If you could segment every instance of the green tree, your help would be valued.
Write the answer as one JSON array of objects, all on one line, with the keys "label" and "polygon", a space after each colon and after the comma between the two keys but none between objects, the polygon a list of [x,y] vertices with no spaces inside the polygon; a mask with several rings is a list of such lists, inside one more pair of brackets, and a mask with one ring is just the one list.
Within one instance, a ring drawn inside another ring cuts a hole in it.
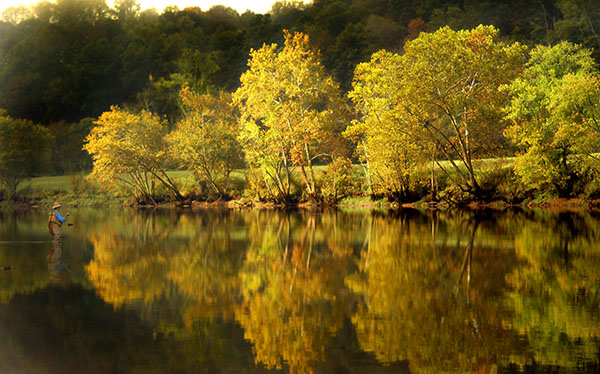
[{"label": "green tree", "polygon": [[[505,123],[502,119],[502,108],[506,100],[504,95],[497,88],[519,75],[524,57],[525,48],[517,43],[510,45],[496,41],[499,31],[491,26],[480,26],[472,30],[454,31],[445,26],[434,33],[423,33],[415,39],[406,43],[404,55],[400,56],[381,51],[373,55],[372,60],[357,66],[353,91],[349,94],[359,106],[369,127],[378,125],[379,129],[370,129],[373,139],[380,130],[384,140],[390,132],[394,134],[390,139],[397,139],[410,146],[423,145],[446,158],[456,177],[456,183],[464,190],[476,195],[483,194],[476,177],[474,158],[492,155],[502,143],[502,133]],[[449,175],[448,167],[438,163],[441,169]],[[408,155],[409,159],[419,152],[410,151]],[[389,126],[389,130],[383,130],[383,126]],[[358,133],[364,132],[357,128]]]},{"label": "green tree", "polygon": [[106,0],[58,0],[56,4],[56,15],[58,22],[66,24],[86,23],[93,24],[107,17],[108,17],[109,9]]},{"label": "green tree", "polygon": [[181,90],[180,95],[184,109],[184,118],[177,123],[177,127],[166,137],[171,157],[184,167],[193,171],[198,182],[209,185],[219,197],[228,194],[228,179],[230,174],[235,167],[241,166],[242,160],[241,147],[237,140],[239,124],[238,119],[238,114],[231,102],[231,96],[223,92],[217,97],[210,94],[197,95],[193,92],[187,87]]},{"label": "green tree", "polygon": [[272,4],[270,12],[268,13],[272,18],[273,22],[285,29],[291,29],[295,27],[299,24],[300,20],[304,13],[307,6],[303,1],[295,0],[286,0],[282,1],[277,1]]},{"label": "green tree", "polygon": [[598,159],[595,154],[600,146],[600,108],[597,103],[600,102],[600,75],[596,73],[592,74],[580,73],[582,74],[569,74],[563,77],[559,87],[555,90],[550,98],[550,104],[555,118],[560,119],[576,129],[577,134],[575,141],[580,156],[584,156],[598,170]]},{"label": "green tree", "polygon": [[93,156],[93,172],[87,177],[107,188],[114,186],[117,182],[121,182],[131,187],[138,198],[156,203],[153,196],[154,192],[154,179],[158,180],[179,200],[183,199],[175,183],[167,174],[165,168],[168,163],[167,147],[164,138],[168,131],[167,123],[156,115],[146,111],[142,111],[137,114],[126,113],[117,107],[112,107],[110,112],[106,112],[95,122],[95,126],[87,137],[83,148]]},{"label": "green tree", "polygon": [[48,130],[55,139],[55,145],[52,150],[52,164],[54,173],[59,174],[68,174],[91,169],[92,165],[91,155],[82,149],[83,144],[85,139],[89,134],[93,126],[93,119],[87,118],[75,123],[67,123],[63,121],[49,125]]},{"label": "green tree", "polygon": [[0,17],[1,20],[8,23],[17,24],[30,18],[32,18],[32,9],[22,5],[21,6],[7,7],[2,13]]},{"label": "green tree", "polygon": [[284,199],[288,199],[290,166],[299,166],[306,192],[311,199],[317,198],[318,188],[314,172],[313,163],[317,157],[333,152],[331,146],[336,136],[340,133],[345,110],[338,86],[326,72],[319,61],[319,54],[311,49],[307,35],[300,33],[291,34],[286,32],[284,49],[277,51],[277,44],[265,45],[259,50],[252,50],[248,64],[249,68],[240,78],[241,86],[235,93],[234,98],[240,105],[243,125],[240,139],[252,167],[260,167],[270,178],[278,190],[278,195]]},{"label": "green tree", "polygon": [[555,22],[553,35],[555,40],[567,40],[575,43],[579,43],[588,48],[594,48],[597,57],[600,50],[600,7],[597,1],[591,0],[557,0],[555,5],[563,17]]},{"label": "green tree", "polygon": [[[483,193],[477,181],[473,160],[478,157],[491,156],[502,143],[502,130],[506,124],[502,119],[502,108],[506,101],[505,95],[498,92],[498,87],[511,81],[520,73],[524,57],[525,47],[517,43],[510,45],[497,41],[498,30],[490,26],[480,26],[474,29],[455,32],[446,27],[431,34],[424,33],[406,44],[403,65],[405,73],[400,90],[400,98],[406,100],[403,109],[408,123],[415,135],[433,145],[436,151],[445,156],[461,181],[460,185],[466,190],[477,195]],[[461,163],[462,167],[457,166],[456,159]]]},{"label": "green tree", "polygon": [[563,194],[570,194],[572,187],[573,165],[567,161],[571,155],[589,147],[590,140],[597,139],[600,133],[597,121],[600,119],[596,103],[599,93],[596,84],[596,73],[595,64],[590,51],[568,42],[563,42],[554,46],[538,46],[532,50],[523,75],[506,87],[511,97],[510,102],[506,108],[506,116],[513,124],[506,129],[506,135],[522,148],[523,152],[518,158],[515,164],[515,169],[525,186],[532,188],[551,188]]},{"label": "green tree", "polygon": [[120,21],[127,22],[133,22],[139,15],[141,6],[137,0],[115,0],[114,3],[114,9],[115,13]]},{"label": "green tree", "polygon": [[54,139],[44,127],[27,120],[11,118],[5,111],[0,111],[0,184],[5,188],[5,194],[7,198],[15,199],[18,185],[24,180],[30,177],[49,171],[50,168],[51,150]]}]

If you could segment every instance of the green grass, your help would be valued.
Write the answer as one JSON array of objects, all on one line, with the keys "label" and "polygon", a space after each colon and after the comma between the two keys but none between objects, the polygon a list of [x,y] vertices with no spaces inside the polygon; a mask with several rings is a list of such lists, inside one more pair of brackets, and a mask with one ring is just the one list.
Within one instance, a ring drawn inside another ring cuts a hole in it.
[{"label": "green grass", "polygon": [[[33,178],[22,183],[19,187],[18,192],[60,192],[73,193],[73,183],[74,179],[87,175],[87,173],[84,174],[76,174],[56,176],[44,176]],[[475,168],[480,169],[486,169],[500,166],[504,167],[512,165],[515,159],[511,157],[505,158],[497,158],[483,159],[474,161]],[[177,170],[175,171],[168,171],[169,176],[175,179],[193,178],[193,172],[186,170]],[[230,176],[231,179],[245,179],[247,169],[235,169]],[[314,165],[315,173],[319,176],[325,173],[327,169],[327,165]],[[450,171],[452,167],[449,161],[440,161],[439,164]],[[354,163],[353,168],[355,172],[361,172],[363,167]],[[462,170],[464,167],[460,161],[455,161]],[[438,164],[435,169],[439,169]]]},{"label": "green grass", "polygon": [[[111,193],[103,192],[92,186],[86,181],[85,176],[89,173],[79,173],[70,175],[52,176],[44,176],[33,178],[21,183],[17,192],[20,197],[32,202],[51,205],[53,201],[58,200],[66,204],[91,206],[98,205],[111,205],[131,203],[132,199],[127,193],[125,189],[121,189],[119,193]],[[514,158],[495,158],[493,159],[483,159],[474,161],[475,168],[480,171],[496,168],[504,168],[514,164]],[[339,205],[356,206],[384,206],[388,201],[372,201],[369,196],[363,197],[354,197],[342,199]],[[170,177],[184,185],[193,185],[193,172],[186,170],[168,171]],[[236,169],[230,174],[231,186],[236,185],[238,189],[243,189],[246,177],[247,169]],[[449,161],[441,161],[434,166],[441,174],[440,165],[451,174],[456,173]],[[321,178],[327,169],[327,165],[316,165],[314,168],[317,178]],[[356,177],[362,173],[362,166],[355,164],[353,168]],[[456,161],[459,168],[464,171],[463,162]],[[293,173],[300,174],[299,169],[295,168]],[[426,168],[430,168],[432,164],[429,164]]]},{"label": "green grass", "polygon": [[[73,191],[73,186],[75,179],[82,178],[88,175],[90,173],[86,173],[82,174],[74,174],[55,176],[44,176],[32,178],[20,184],[18,189],[18,193],[40,192],[57,193],[55,192],[72,193]],[[175,180],[189,178],[193,178],[193,172],[186,170],[179,170],[175,171],[168,171],[167,174]],[[246,174],[246,170],[242,169],[232,171],[230,178],[235,179],[244,179]]]},{"label": "green grass", "polygon": [[48,206],[52,205],[54,201],[59,201],[63,204],[71,206],[92,206],[121,205],[126,199],[125,197],[102,192],[85,183],[84,174],[71,174],[73,175],[49,176],[43,176],[30,179],[20,184],[17,193],[19,197],[33,203],[43,206]]},{"label": "green grass", "polygon": [[339,200],[338,205],[359,205],[380,206],[384,206],[388,204],[388,200],[382,199],[373,201],[369,196],[362,196],[358,197],[347,197]]},{"label": "green grass", "polygon": [[[193,172],[192,172],[188,170],[177,170],[175,171],[168,171],[167,174],[172,178],[176,179],[193,178]],[[230,177],[232,179],[245,179],[247,171],[247,169],[236,169],[231,172]]]},{"label": "green grass", "polygon": [[[102,191],[88,183],[85,178],[90,172],[56,176],[44,176],[32,178],[21,183],[18,188],[17,193],[19,197],[41,205],[51,205],[55,201],[61,201],[61,203],[73,206],[78,205],[84,206],[117,205],[127,204],[131,202],[132,198],[128,196],[125,189],[121,189],[120,192],[112,193]],[[193,172],[185,170],[167,171],[169,176],[175,180],[180,182],[193,179]],[[232,171],[230,177],[231,181],[241,181],[245,180],[246,170],[241,169]]]},{"label": "green grass", "polygon": [[65,192],[72,191],[71,175],[63,175],[61,176],[45,176],[41,177],[33,178],[20,184],[17,193],[37,192]]}]

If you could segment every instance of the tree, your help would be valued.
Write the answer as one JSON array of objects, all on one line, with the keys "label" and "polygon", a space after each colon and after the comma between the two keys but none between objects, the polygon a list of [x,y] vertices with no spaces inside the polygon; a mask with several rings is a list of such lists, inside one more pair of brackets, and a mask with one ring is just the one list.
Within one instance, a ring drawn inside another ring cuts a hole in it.
[{"label": "tree", "polygon": [[90,118],[86,118],[76,123],[67,123],[63,121],[51,124],[47,127],[49,132],[55,139],[54,146],[52,150],[52,160],[53,170],[55,174],[68,174],[91,169],[92,165],[91,155],[82,149],[83,143],[85,139],[89,134],[93,126],[94,119]]},{"label": "tree", "polygon": [[327,169],[323,175],[323,197],[329,199],[334,202],[343,197],[348,196],[352,193],[352,175],[353,169],[351,160],[344,157],[336,157],[328,164]]},{"label": "tree", "polygon": [[[479,196],[483,193],[477,181],[473,159],[479,156],[490,156],[502,142],[502,131],[504,127],[501,110],[505,101],[505,95],[497,91],[499,86],[510,81],[519,74],[524,57],[525,48],[517,43],[509,45],[496,41],[498,30],[491,26],[480,26],[472,30],[454,31],[445,26],[434,33],[423,33],[417,38],[406,43],[404,55],[395,57],[382,52],[376,53],[370,62],[358,65],[352,97],[361,104],[372,99],[375,110],[380,104],[386,114],[394,119],[393,130],[405,134],[412,143],[429,144],[436,152],[445,157],[457,176],[456,183],[464,190]],[[388,107],[382,106],[380,102],[391,96]],[[376,117],[379,113],[367,112],[368,116]],[[392,76],[391,82],[384,81],[388,74]],[[447,166],[439,165],[449,176]],[[372,83],[371,79],[379,79],[378,83]],[[368,102],[364,109],[371,110]],[[388,60],[393,66],[386,66]]]},{"label": "tree", "polygon": [[30,177],[49,171],[50,167],[51,151],[52,144],[54,140],[47,130],[42,126],[27,120],[19,119],[15,119],[8,116],[5,111],[0,111],[0,184],[4,187],[7,197],[12,199],[16,198],[17,187],[24,180]]},{"label": "tree", "polygon": [[272,17],[273,22],[279,25],[285,29],[290,29],[296,27],[303,15],[306,9],[306,5],[303,1],[295,0],[286,0],[282,1],[277,1],[272,4],[271,9],[267,14]]},{"label": "tree", "polygon": [[364,164],[368,184],[372,194],[387,194],[402,199],[407,197],[412,175],[421,167],[431,153],[422,141],[415,141],[415,137],[405,128],[405,118],[400,111],[392,109],[399,105],[398,88],[401,84],[403,70],[399,68],[402,57],[398,55],[383,50],[373,55],[369,63],[362,63],[356,68],[354,78],[354,89],[348,94],[356,105],[361,117],[353,122],[343,134],[358,143],[356,151],[360,159]]},{"label": "tree", "polygon": [[56,6],[56,17],[60,23],[68,24],[87,23],[95,25],[99,21],[108,17],[109,9],[106,0],[58,0]]},{"label": "tree", "polygon": [[108,188],[114,186],[117,182],[121,182],[131,187],[137,196],[147,201],[156,202],[153,197],[154,191],[154,179],[158,180],[179,200],[184,200],[175,183],[168,175],[165,170],[168,160],[164,138],[168,130],[167,124],[160,117],[144,110],[136,114],[126,113],[116,106],[111,108],[111,112],[106,112],[95,122],[95,126],[87,138],[83,148],[91,154],[93,159],[93,170],[89,178]]},{"label": "tree", "polygon": [[132,22],[139,16],[141,6],[137,0],[115,0],[114,3],[114,9],[115,13],[119,20],[125,22],[125,23]]},{"label": "tree", "polygon": [[168,135],[166,139],[171,157],[180,163],[183,167],[193,171],[198,182],[208,184],[218,196],[226,195],[228,178],[234,167],[240,166],[242,162],[241,147],[237,140],[238,128],[238,114],[231,102],[231,95],[221,92],[218,98],[208,93],[201,95],[195,94],[187,87],[180,92],[185,114],[183,119],[177,123],[176,129]]},{"label": "tree", "polygon": [[590,51],[568,42],[563,42],[552,47],[538,46],[532,50],[523,75],[506,87],[510,97],[510,102],[505,109],[507,118],[513,123],[506,130],[506,135],[522,148],[523,152],[516,160],[515,171],[520,177],[524,185],[530,188],[552,188],[563,194],[569,194],[572,187],[571,179],[574,172],[571,164],[567,162],[570,156],[585,149],[591,155],[590,142],[600,136],[600,128],[597,123],[600,118],[596,103],[600,93],[596,84],[597,79],[595,65]]},{"label": "tree", "polygon": [[[491,26],[480,26],[474,29],[455,32],[445,27],[432,34],[424,33],[406,44],[403,65],[404,73],[399,97],[406,101],[403,110],[409,126],[414,134],[430,143],[448,160],[459,177],[459,186],[477,196],[482,193],[475,174],[473,158],[492,155],[502,143],[502,131],[506,125],[502,118],[502,108],[507,98],[497,90],[503,84],[510,82],[519,75],[524,58],[525,47],[517,43],[510,45],[496,41],[498,30]],[[457,166],[456,159],[461,163],[462,167]]]},{"label": "tree", "polygon": [[151,76],[146,89],[139,93],[137,99],[138,105],[148,110],[153,110],[165,116],[173,123],[180,119],[183,115],[182,110],[183,110],[180,96],[180,92],[185,86],[190,87],[191,91],[199,93],[209,92],[214,89],[214,75],[219,69],[214,60],[218,53],[203,53],[197,50],[186,49],[182,51],[182,57],[174,63],[178,68],[178,72],[170,74],[168,78],[162,77],[156,80]]},{"label": "tree", "polygon": [[576,43],[580,43],[587,48],[594,48],[597,58],[600,45],[600,24],[599,20],[600,14],[600,7],[596,1],[590,0],[559,0],[555,2],[557,8],[562,14],[562,19],[557,20],[554,25],[554,33],[555,40],[567,40]]},{"label": "tree", "polygon": [[8,23],[17,24],[32,17],[32,9],[22,5],[21,6],[11,7],[6,8],[2,13],[0,17],[1,20]]},{"label": "tree", "polygon": [[285,31],[285,44],[283,50],[277,51],[277,44],[265,45],[259,50],[252,50],[248,64],[249,68],[240,78],[241,85],[234,95],[235,101],[239,103],[242,117],[242,127],[240,139],[250,163],[251,167],[260,167],[278,190],[277,195],[284,200],[289,198],[289,184],[290,168],[297,165],[300,169],[307,195],[313,199],[317,198],[318,188],[314,173],[313,163],[317,157],[333,152],[331,146],[340,130],[345,110],[338,86],[326,72],[319,61],[319,54],[311,49],[307,35],[300,33],[291,34]]},{"label": "tree", "polygon": [[594,154],[598,151],[600,144],[600,108],[597,103],[600,102],[600,75],[596,73],[581,73],[577,74],[569,74],[563,77],[559,86],[552,94],[550,98],[550,105],[553,111],[554,118],[561,120],[575,128],[578,136],[575,137],[576,149],[582,155],[586,156],[593,164],[596,169],[598,169],[598,157]]}]

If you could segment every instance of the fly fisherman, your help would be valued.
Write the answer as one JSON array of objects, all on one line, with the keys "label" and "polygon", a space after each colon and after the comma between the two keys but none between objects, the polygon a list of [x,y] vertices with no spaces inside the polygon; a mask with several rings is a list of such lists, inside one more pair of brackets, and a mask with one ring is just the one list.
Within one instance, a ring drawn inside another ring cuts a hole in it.
[{"label": "fly fisherman", "polygon": [[55,202],[52,207],[52,211],[49,216],[48,225],[48,229],[50,233],[53,237],[53,244],[54,250],[61,247],[62,243],[61,242],[61,227],[70,213],[69,212],[65,213],[64,217],[60,214],[59,209],[62,205],[57,202]]}]

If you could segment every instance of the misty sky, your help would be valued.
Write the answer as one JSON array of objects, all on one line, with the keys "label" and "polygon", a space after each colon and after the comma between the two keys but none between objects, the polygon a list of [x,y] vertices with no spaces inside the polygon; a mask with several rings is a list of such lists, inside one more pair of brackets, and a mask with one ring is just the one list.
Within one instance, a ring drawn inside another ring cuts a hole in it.
[{"label": "misty sky", "polygon": [[[203,10],[208,10],[212,5],[220,4],[234,8],[241,14],[248,9],[256,13],[265,13],[271,9],[271,6],[276,0],[196,0],[137,0],[141,4],[142,10],[150,8],[156,8],[160,14],[165,7],[171,5],[176,5],[181,9],[191,6],[198,6]],[[5,9],[12,6],[25,5],[30,5],[39,2],[39,0],[0,0],[0,13]],[[113,0],[107,0],[108,6],[113,6]]]}]

